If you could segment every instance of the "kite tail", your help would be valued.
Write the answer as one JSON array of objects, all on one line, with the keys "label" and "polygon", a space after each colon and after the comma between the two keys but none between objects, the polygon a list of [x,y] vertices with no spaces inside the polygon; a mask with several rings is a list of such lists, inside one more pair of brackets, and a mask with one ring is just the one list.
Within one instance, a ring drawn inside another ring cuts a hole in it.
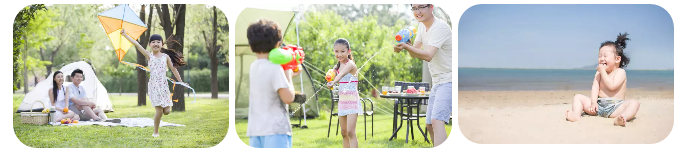
[{"label": "kite tail", "polygon": [[133,66],[139,67],[139,68],[148,72],[150,72],[148,68],[139,64],[127,62],[125,61],[119,61],[122,63]]},{"label": "kite tail", "polygon": [[[172,84],[173,82],[173,91],[174,89],[176,84],[178,84],[186,87],[187,88],[192,90],[195,100],[190,103],[194,103],[196,100],[196,94],[194,89],[185,83],[179,82],[174,81],[174,80],[169,77],[166,78],[170,81],[171,81]],[[171,98],[173,95],[173,93],[171,93]],[[177,100],[173,100],[173,101],[178,102]]]},{"label": "kite tail", "polygon": [[[194,89],[185,83],[180,82],[176,82],[176,81],[169,77],[167,77],[167,81],[168,80],[172,83],[173,83],[172,91],[170,97],[171,95],[171,100],[174,93],[174,89],[176,84],[178,84],[186,87],[187,88],[191,89],[193,93],[195,99],[190,103],[195,103],[196,99],[196,94]],[[139,64],[127,62],[125,61],[120,61],[120,62],[128,65],[135,66],[139,68],[148,72],[150,72],[148,68]],[[178,102],[177,98],[176,100],[172,100],[175,102]]]}]

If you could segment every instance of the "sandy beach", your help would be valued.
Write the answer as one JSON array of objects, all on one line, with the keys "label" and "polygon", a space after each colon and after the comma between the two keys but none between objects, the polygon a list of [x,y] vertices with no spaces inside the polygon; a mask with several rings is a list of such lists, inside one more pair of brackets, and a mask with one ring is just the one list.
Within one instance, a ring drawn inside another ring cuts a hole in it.
[{"label": "sandy beach", "polygon": [[565,120],[565,110],[570,109],[574,94],[583,94],[589,96],[589,90],[581,91],[458,91],[458,123],[462,133],[466,138],[475,143],[490,144],[512,144],[516,143],[531,144],[595,144],[599,143],[618,144],[648,144],[660,142],[668,136],[672,129],[673,123],[673,105],[674,90],[641,90],[629,89],[626,96],[626,100],[637,100],[642,105],[634,120],[627,123],[626,127],[614,126],[613,119],[586,115],[578,122],[570,122]]}]

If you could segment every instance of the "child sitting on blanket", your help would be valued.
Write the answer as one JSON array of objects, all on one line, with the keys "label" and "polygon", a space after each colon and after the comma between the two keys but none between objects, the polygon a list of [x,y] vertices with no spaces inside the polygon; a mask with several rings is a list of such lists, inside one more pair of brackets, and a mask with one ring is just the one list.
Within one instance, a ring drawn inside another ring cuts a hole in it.
[{"label": "child sitting on blanket", "polygon": [[630,59],[625,55],[623,51],[626,47],[627,33],[618,36],[616,42],[610,41],[602,43],[599,50],[597,72],[596,72],[592,86],[591,96],[589,97],[579,94],[575,95],[571,110],[566,110],[566,119],[572,122],[580,120],[583,111],[590,115],[598,115],[607,118],[614,118],[614,125],[625,126],[627,121],[632,119],[638,111],[640,104],[635,100],[624,101],[625,97],[627,81],[626,73],[623,68],[626,67]]},{"label": "child sitting on blanket", "polygon": [[287,109],[287,105],[293,102],[294,98],[295,92],[292,82],[292,77],[297,76],[301,70],[292,74],[293,70],[283,70],[282,66],[274,63],[268,60],[269,52],[281,45],[283,35],[282,30],[276,22],[266,19],[261,19],[249,25],[247,29],[247,37],[250,48],[256,54],[257,58],[250,66],[249,81],[250,85],[249,94],[248,122],[246,136],[249,136],[249,145],[258,148],[291,148],[292,144],[292,130]]}]

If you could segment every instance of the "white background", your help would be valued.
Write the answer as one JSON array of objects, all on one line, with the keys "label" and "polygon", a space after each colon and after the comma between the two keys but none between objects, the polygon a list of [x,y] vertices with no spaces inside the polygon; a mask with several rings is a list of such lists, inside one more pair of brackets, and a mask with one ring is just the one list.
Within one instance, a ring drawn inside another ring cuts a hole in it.
[{"label": "white background", "polygon": [[[9,113],[13,111],[10,99],[12,95],[10,88],[12,75],[8,74],[12,69],[12,60],[10,54],[12,47],[11,32],[13,19],[23,7],[32,4],[49,3],[62,4],[105,4],[122,3],[126,4],[133,3],[151,3],[155,4],[162,3],[201,4],[215,5],[225,13],[230,24],[230,31],[235,31],[235,22],[240,12],[246,7],[251,7],[260,4],[281,4],[285,6],[297,6],[294,4],[349,3],[366,3],[370,2],[375,4],[406,3],[432,3],[445,9],[453,23],[453,48],[457,48],[458,36],[457,26],[460,17],[468,8],[477,4],[494,3],[512,3],[525,4],[548,3],[548,1],[534,1],[528,0],[506,1],[499,0],[481,1],[463,1],[451,0],[435,1],[377,0],[368,1],[354,0],[341,0],[324,2],[311,0],[289,0],[285,1],[265,0],[216,0],[212,1],[204,0],[78,0],[62,1],[32,0],[24,1],[8,0],[3,2],[0,17],[0,35],[0,42],[4,60],[0,60],[1,70],[8,72],[0,76],[5,81],[0,81],[3,89],[0,94],[4,99],[0,111],[4,111],[0,118],[0,122],[4,122],[0,127],[0,145],[3,150],[14,151],[45,151],[41,149],[31,149],[19,141],[14,133],[12,121],[13,117]],[[522,151],[574,151],[616,151],[620,152],[633,151],[643,152],[648,151],[682,151],[680,144],[682,133],[674,126],[672,131],[666,139],[656,144],[618,145],[613,144],[607,145],[592,144],[588,145],[573,145],[563,144],[549,145],[515,144],[496,145],[486,144],[478,144],[471,142],[462,135],[457,125],[453,125],[451,133],[447,141],[442,145],[433,149],[381,149],[393,151]],[[292,151],[348,151],[345,149],[254,149],[249,147],[238,138],[234,128],[234,117],[231,116],[228,133],[224,140],[215,147],[196,150],[207,151]],[[682,7],[675,1],[650,0],[644,1],[625,1],[574,0],[572,1],[553,1],[549,3],[562,4],[601,4],[622,3],[655,4],[665,8],[674,20],[682,21]],[[74,150],[118,151],[130,149],[50,149],[67,151]],[[234,68],[230,68],[230,90],[235,90],[234,83],[235,73]],[[457,123],[457,104],[453,104],[453,122]],[[453,67],[457,67],[457,50],[453,49]],[[230,50],[234,50],[234,35],[230,33]],[[163,151],[185,151],[193,149],[163,149]],[[675,44],[680,44],[680,34],[675,34]],[[455,69],[453,80],[454,85],[457,85],[457,72]],[[234,115],[234,105],[230,103],[230,116]],[[230,61],[235,61],[234,52],[230,52]],[[153,149],[131,149],[134,151],[149,151]],[[360,149],[352,151],[372,151],[375,149]],[[230,95],[230,102],[234,103],[234,94]],[[676,120],[680,120],[681,115],[676,113]],[[453,92],[457,92],[457,88],[453,86]],[[457,94],[453,94],[453,99],[457,99]],[[682,110],[678,105],[676,112]],[[594,138],[610,138],[596,136]],[[678,23],[675,29],[680,29]],[[679,58],[677,53],[674,58]],[[236,66],[232,62],[230,66]]]}]

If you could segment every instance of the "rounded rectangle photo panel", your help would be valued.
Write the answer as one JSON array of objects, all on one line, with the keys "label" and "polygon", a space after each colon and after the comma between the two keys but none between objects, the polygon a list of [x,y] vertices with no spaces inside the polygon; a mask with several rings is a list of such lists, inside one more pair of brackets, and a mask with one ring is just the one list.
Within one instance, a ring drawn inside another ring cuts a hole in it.
[{"label": "rounded rectangle photo panel", "polygon": [[669,13],[658,5],[594,5],[588,4],[554,5],[497,5],[487,4],[472,6],[465,11],[459,21],[458,36],[458,121],[461,132],[471,142],[482,144],[653,144],[664,140],[671,132],[673,125],[674,79],[673,22]]},{"label": "rounded rectangle photo panel", "polygon": [[289,5],[254,5],[242,10],[237,19],[235,35],[236,92],[235,101],[235,128],[240,139],[248,146],[259,148],[428,148],[440,145],[449,137],[452,126],[452,23],[447,13],[437,4],[293,4]]},{"label": "rounded rectangle photo panel", "polygon": [[221,142],[227,134],[229,118],[228,65],[228,22],[224,13],[214,5],[190,4],[32,4],[25,7],[18,12],[14,21],[14,59],[13,128],[17,139],[26,146],[36,148],[210,148]]}]

